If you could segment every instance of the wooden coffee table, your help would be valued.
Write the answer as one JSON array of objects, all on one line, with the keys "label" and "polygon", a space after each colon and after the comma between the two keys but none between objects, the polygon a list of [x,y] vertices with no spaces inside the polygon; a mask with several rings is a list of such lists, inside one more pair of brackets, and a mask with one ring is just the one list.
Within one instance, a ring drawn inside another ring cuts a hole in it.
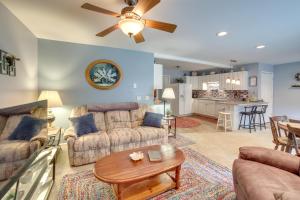
[{"label": "wooden coffee table", "polygon": [[[99,160],[95,165],[94,173],[97,178],[102,181],[113,185],[114,190],[118,199],[130,199],[134,200],[150,198],[174,188],[178,189],[180,186],[180,173],[181,165],[184,161],[185,157],[182,151],[170,145],[156,145],[114,153]],[[161,151],[162,157],[162,161],[156,162],[150,162],[148,155],[148,150],[157,150]],[[139,161],[133,161],[129,158],[129,154],[137,151],[142,151],[144,154],[144,159]],[[175,178],[165,172],[175,171]]]}]

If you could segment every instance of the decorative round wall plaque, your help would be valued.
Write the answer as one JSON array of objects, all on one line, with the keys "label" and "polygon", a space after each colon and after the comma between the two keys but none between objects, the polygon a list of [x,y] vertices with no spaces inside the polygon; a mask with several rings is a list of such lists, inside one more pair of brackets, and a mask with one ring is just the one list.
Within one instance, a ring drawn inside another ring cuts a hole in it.
[{"label": "decorative round wall plaque", "polygon": [[88,83],[93,87],[100,90],[109,90],[114,88],[118,86],[120,83],[123,75],[122,70],[119,65],[109,60],[97,60],[89,64],[85,72],[85,76]]}]

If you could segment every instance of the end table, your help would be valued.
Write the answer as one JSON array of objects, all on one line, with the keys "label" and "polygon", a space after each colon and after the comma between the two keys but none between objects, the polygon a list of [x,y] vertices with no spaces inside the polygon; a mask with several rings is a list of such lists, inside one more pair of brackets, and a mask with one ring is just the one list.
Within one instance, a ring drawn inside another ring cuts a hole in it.
[{"label": "end table", "polygon": [[[168,128],[168,136],[170,137],[174,137],[176,138],[177,127],[176,122],[176,116],[174,115],[170,115],[172,116],[164,116],[163,119],[164,120],[167,122]],[[172,128],[172,121],[174,121],[174,128]]]},{"label": "end table", "polygon": [[[52,128],[48,128],[48,136],[49,140],[48,144],[49,148],[51,146],[59,146],[62,132],[62,128],[58,127],[54,127]],[[55,144],[56,139],[57,137],[57,141]]]}]

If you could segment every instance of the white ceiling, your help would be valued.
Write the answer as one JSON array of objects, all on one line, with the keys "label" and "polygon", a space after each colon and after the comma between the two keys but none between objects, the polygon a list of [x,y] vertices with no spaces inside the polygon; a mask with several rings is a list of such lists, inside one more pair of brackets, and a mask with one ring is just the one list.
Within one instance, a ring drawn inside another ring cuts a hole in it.
[{"label": "white ceiling", "polygon": [[[118,12],[126,5],[123,0],[24,0],[0,0],[8,8],[39,38],[122,48],[152,52],[156,55],[166,55],[179,58],[172,61],[166,58],[162,59],[169,66],[177,66],[177,62],[184,67],[194,69],[212,67],[206,62],[227,65],[230,59],[237,59],[239,64],[259,62],[271,64],[276,64],[300,61],[300,16],[299,12],[300,0],[181,0],[163,0],[143,17],[146,18],[175,23],[179,26],[174,34],[148,29],[143,30],[146,42],[141,44],[136,44],[119,30],[103,38],[95,37],[96,33],[116,23],[117,19],[109,16],[88,11],[80,8],[83,3],[87,2]],[[216,33],[220,31],[228,31],[229,35],[222,38],[216,37]],[[258,50],[254,47],[259,44],[266,44],[267,48]]]}]

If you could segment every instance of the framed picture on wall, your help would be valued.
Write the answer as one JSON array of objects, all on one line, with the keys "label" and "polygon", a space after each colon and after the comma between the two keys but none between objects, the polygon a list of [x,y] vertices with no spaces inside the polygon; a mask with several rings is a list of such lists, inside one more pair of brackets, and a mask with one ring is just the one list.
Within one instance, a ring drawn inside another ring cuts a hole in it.
[{"label": "framed picture on wall", "polygon": [[122,79],[123,73],[120,66],[112,61],[108,60],[97,60],[91,63],[90,63],[85,72],[85,76],[88,83],[93,87],[100,90],[109,90],[117,87],[120,83]]},{"label": "framed picture on wall", "polygon": [[250,76],[249,79],[249,86],[252,87],[256,87],[257,85],[257,76]]},{"label": "framed picture on wall", "polygon": [[8,63],[6,61],[6,54],[5,52],[0,50],[0,74],[7,75],[8,75]]}]

